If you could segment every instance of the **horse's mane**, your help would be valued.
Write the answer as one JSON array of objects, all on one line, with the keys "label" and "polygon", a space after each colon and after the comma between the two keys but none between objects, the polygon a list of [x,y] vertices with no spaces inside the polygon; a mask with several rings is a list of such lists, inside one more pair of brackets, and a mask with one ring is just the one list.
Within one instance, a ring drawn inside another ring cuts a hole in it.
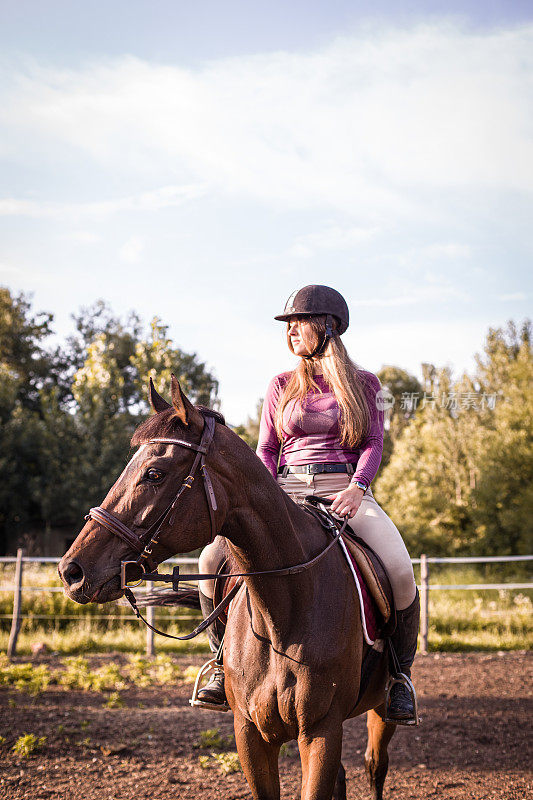
[{"label": "horse's mane", "polygon": [[215,420],[221,424],[226,425],[225,418],[222,413],[201,404],[194,407],[204,416],[211,416],[215,418]]},{"label": "horse's mane", "polygon": [[[131,447],[136,447],[144,443],[153,438],[171,438],[175,436],[182,435],[186,428],[176,414],[174,409],[171,405],[169,408],[154,414],[139,425],[132,436],[131,443]],[[213,416],[218,423],[225,425],[225,417],[219,412],[202,405],[199,405],[194,407],[204,416]]]}]

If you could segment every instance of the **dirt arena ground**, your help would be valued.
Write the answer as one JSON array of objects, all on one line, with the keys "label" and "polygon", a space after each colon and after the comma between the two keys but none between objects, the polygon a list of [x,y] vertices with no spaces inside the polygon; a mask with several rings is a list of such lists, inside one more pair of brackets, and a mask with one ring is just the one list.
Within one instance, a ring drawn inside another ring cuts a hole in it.
[{"label": "dirt arena ground", "polygon": [[[194,710],[188,705],[191,685],[179,684],[162,688],[130,689],[121,692],[124,708],[104,708],[101,694],[50,687],[35,698],[6,688],[0,691],[1,731],[10,730],[10,739],[29,731],[48,737],[44,749],[25,759],[14,756],[6,745],[0,748],[0,797],[14,800],[164,800],[172,798],[183,800],[234,800],[251,797],[241,772],[224,775],[207,750],[198,749],[201,731],[217,727],[224,736],[232,736],[232,715]],[[419,729],[399,729],[390,747],[391,761],[385,796],[391,800],[418,798],[525,800],[532,795],[531,724],[533,705],[531,697],[533,657],[524,653],[493,654],[437,654],[417,657],[414,675],[419,694],[422,723]],[[364,718],[346,722],[343,759],[346,769],[349,800],[369,798],[362,762],[366,739]],[[294,745],[281,760],[282,798],[299,798],[300,767]],[[184,666],[203,662],[201,657],[179,659]],[[210,765],[203,769],[199,759],[203,755]]]}]

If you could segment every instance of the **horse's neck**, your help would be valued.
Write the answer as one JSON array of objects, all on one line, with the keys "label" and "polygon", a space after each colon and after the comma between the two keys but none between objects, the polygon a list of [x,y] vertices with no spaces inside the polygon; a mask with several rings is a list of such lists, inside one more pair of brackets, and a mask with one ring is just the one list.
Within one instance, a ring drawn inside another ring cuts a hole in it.
[{"label": "horse's neck", "polygon": [[[315,556],[328,543],[324,531],[316,520],[294,504],[279,487],[275,486],[269,491],[255,492],[248,496],[250,504],[234,510],[227,520],[222,532],[228,541],[231,551],[241,572],[274,570],[300,564]],[[313,569],[295,575],[278,577],[268,575],[245,578],[255,612],[259,614],[268,628],[283,635],[283,630],[301,607],[308,607],[313,593]]]}]

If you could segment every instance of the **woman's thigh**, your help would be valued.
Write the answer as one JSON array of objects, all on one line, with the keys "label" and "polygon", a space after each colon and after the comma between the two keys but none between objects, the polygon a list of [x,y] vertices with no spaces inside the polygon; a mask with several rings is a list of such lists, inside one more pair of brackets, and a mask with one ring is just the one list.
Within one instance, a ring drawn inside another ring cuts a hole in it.
[{"label": "woman's thigh", "polygon": [[372,548],[381,558],[387,570],[391,584],[397,610],[406,609],[413,601],[416,593],[416,586],[410,557],[400,533],[392,521],[372,496],[365,495],[357,512],[350,521],[350,525],[356,534]]},{"label": "woman's thigh", "polygon": [[[379,505],[369,489],[366,493],[356,514],[350,520],[350,525],[356,534],[375,550],[384,563],[390,578],[396,606],[398,610],[408,607],[414,599],[416,588],[411,560],[400,533],[392,521]],[[297,476],[289,474],[286,478],[278,478],[279,485],[295,499],[304,497],[307,493],[330,498],[350,484],[350,477],[345,473],[325,473],[313,476]]]},{"label": "woman's thigh", "polygon": [[[217,536],[212,543],[206,546],[202,551],[199,557],[199,573],[216,573],[224,559],[226,554],[223,537]],[[200,581],[200,589],[204,595],[212,598],[214,593],[214,579]]]}]

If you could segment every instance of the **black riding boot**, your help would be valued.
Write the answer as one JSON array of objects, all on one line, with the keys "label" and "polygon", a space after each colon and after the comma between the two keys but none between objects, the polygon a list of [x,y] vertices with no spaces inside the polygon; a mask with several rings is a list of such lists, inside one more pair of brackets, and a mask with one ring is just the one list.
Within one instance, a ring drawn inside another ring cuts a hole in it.
[{"label": "black riding boot", "polygon": [[[215,670],[206,686],[199,690],[197,695],[197,699],[202,702],[216,705],[227,706],[227,702],[224,683],[224,673],[222,660],[216,662]],[[214,610],[214,605],[213,600],[199,591],[199,596],[201,609],[204,619],[208,617]],[[215,631],[214,627],[216,622],[207,629],[207,632],[210,648],[213,653],[217,654],[220,648],[221,642]]]},{"label": "black riding boot", "polygon": [[[392,643],[398,657],[401,672],[410,678],[411,674],[411,668],[416,652],[420,613],[420,603],[419,594],[417,588],[415,598],[408,608],[397,612],[397,626],[392,638]],[[391,689],[387,715],[389,719],[405,723],[416,719],[416,713],[413,698],[409,689],[403,683],[395,683]]]}]

